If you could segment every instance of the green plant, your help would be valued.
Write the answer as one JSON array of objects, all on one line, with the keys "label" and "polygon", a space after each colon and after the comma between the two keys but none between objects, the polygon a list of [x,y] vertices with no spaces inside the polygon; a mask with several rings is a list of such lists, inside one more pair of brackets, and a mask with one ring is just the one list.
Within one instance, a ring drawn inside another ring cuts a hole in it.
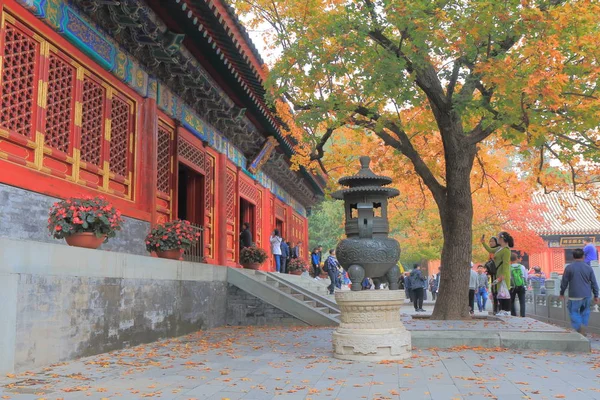
[{"label": "green plant", "polygon": [[107,239],[115,236],[117,231],[121,229],[123,221],[121,217],[121,212],[114,207],[111,203],[101,197],[90,197],[80,198],[71,198],[54,203],[49,212],[48,229],[51,235],[57,239],[62,239],[77,233],[88,232],[94,233],[97,237],[106,236]]},{"label": "green plant", "polygon": [[295,259],[291,259],[287,265],[287,270],[290,272],[301,271],[303,272],[308,270],[308,264],[304,259],[298,258],[293,258]]},{"label": "green plant", "polygon": [[242,249],[240,253],[240,264],[261,264],[267,260],[268,256],[266,252],[261,248],[254,246],[250,246],[252,247],[247,247]]},{"label": "green plant", "polygon": [[200,234],[197,228],[192,225],[189,221],[183,220],[174,220],[161,224],[159,224],[149,232],[146,238],[146,248],[148,252],[159,251],[164,251],[181,248],[184,249],[188,249],[199,240]]}]

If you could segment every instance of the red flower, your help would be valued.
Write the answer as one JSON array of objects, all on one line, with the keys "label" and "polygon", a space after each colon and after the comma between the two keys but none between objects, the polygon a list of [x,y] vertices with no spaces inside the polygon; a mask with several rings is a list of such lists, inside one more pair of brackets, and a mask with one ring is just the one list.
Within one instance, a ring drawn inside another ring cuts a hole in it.
[{"label": "red flower", "polygon": [[61,231],[62,229],[62,227],[58,225],[55,227],[56,232],[57,231]]}]

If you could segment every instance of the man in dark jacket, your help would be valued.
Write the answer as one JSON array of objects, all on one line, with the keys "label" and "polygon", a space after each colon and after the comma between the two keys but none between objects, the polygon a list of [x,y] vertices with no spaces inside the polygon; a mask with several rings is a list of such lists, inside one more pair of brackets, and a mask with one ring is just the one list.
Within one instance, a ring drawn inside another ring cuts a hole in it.
[{"label": "man in dark jacket", "polygon": [[420,265],[414,264],[413,270],[410,274],[410,287],[413,293],[414,307],[416,312],[424,312],[423,306],[424,290],[423,286],[427,279],[423,277],[420,269]]},{"label": "man in dark jacket", "polygon": [[569,299],[567,305],[573,329],[582,334],[585,334],[585,329],[588,325],[591,309],[592,291],[594,298],[594,302],[598,303],[599,290],[593,269],[588,264],[584,262],[584,253],[582,249],[574,249],[573,254],[574,262],[568,265],[565,269],[562,279],[560,293],[560,297],[564,302],[564,294],[568,286],[569,294]]},{"label": "man in dark jacket", "polygon": [[240,234],[240,250],[247,247],[251,247],[253,243],[252,242],[252,234],[250,230],[250,225],[248,222],[244,222],[242,226],[242,230]]},{"label": "man in dark jacket", "polygon": [[295,246],[291,246],[290,258],[299,258],[300,256],[300,246],[302,245],[302,241],[299,241]]},{"label": "man in dark jacket", "polygon": [[282,241],[280,245],[281,251],[280,261],[281,265],[281,273],[287,273],[287,263],[289,259],[290,255],[290,249],[287,243],[283,238]]},{"label": "man in dark jacket", "polygon": [[334,294],[335,287],[337,287],[338,277],[338,268],[340,265],[336,257],[334,248],[329,250],[329,255],[325,262],[324,268],[327,272],[330,279],[330,284],[327,288],[330,294]]}]

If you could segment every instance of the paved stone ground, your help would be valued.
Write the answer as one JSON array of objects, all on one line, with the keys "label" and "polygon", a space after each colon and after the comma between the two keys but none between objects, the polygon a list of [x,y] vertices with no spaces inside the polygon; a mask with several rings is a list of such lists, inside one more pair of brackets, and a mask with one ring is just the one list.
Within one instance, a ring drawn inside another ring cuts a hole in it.
[{"label": "paved stone ground", "polygon": [[590,354],[556,353],[463,347],[444,350],[415,350],[411,359],[401,362],[363,363],[342,361],[331,358],[331,328],[274,328],[224,327],[187,336],[53,366],[43,369],[0,379],[0,399],[142,399],[146,398],[175,399],[344,399],[501,399],[600,399],[600,340],[592,338],[594,351]]},{"label": "paved stone ground", "polygon": [[[487,313],[476,313],[476,319],[465,321],[453,321],[449,323],[445,321],[432,321],[427,318],[420,318],[418,317],[430,316],[432,312],[420,313],[412,313],[408,314],[403,310],[402,320],[408,330],[429,330],[444,331],[451,330],[462,331],[489,330],[496,331],[500,330],[504,331],[529,332],[567,332],[565,328],[541,322],[532,318],[525,318],[505,316],[494,317],[490,316],[488,317]],[[410,317],[416,314],[417,318]]]}]

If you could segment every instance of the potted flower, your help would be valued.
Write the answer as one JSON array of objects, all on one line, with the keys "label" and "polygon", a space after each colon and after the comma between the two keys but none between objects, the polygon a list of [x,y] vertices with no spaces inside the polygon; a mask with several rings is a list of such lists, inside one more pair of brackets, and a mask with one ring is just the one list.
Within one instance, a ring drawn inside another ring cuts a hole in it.
[{"label": "potted flower", "polygon": [[120,230],[123,222],[120,211],[115,208],[111,203],[101,197],[87,197],[83,198],[71,198],[54,203],[49,212],[48,227],[50,234],[57,239],[65,239],[68,245],[72,246],[96,249],[104,242],[116,235],[116,231]]},{"label": "potted flower", "polygon": [[263,262],[267,260],[268,256],[265,250],[261,248],[254,246],[243,248],[240,253],[240,263],[244,268],[258,270],[260,266]]},{"label": "potted flower", "polygon": [[186,250],[199,241],[200,233],[189,221],[183,220],[175,220],[159,224],[150,231],[146,238],[146,248],[148,252],[155,252],[158,257],[178,260],[181,256],[182,250]]},{"label": "potted flower", "polygon": [[290,274],[295,275],[300,275],[306,271],[308,270],[308,265],[306,261],[300,258],[293,258],[295,259],[291,259],[287,265],[287,269]]}]

